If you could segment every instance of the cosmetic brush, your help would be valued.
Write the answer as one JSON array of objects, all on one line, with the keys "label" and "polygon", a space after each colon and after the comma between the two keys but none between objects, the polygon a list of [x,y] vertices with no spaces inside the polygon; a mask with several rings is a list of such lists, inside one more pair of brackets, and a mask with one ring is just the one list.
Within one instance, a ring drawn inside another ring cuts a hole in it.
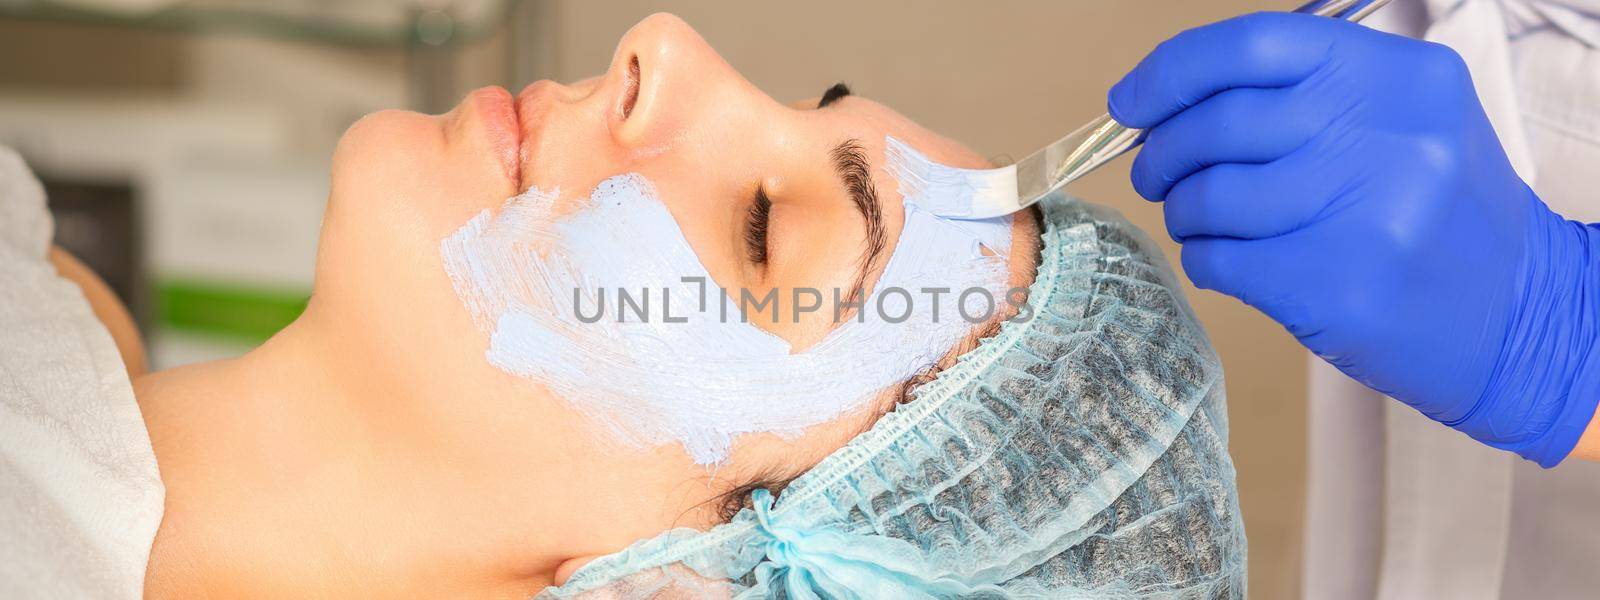
[{"label": "cosmetic brush", "polygon": [[[964,220],[988,219],[1015,213],[1036,203],[1044,197],[1142,144],[1143,131],[1122,126],[1106,114],[1013,165],[995,169],[960,169],[938,164],[905,147],[892,148],[894,157],[911,177],[919,179],[909,184],[924,190],[946,192],[934,211],[942,217]],[[1293,11],[1358,22],[1387,4],[1390,0],[1319,0]]]}]

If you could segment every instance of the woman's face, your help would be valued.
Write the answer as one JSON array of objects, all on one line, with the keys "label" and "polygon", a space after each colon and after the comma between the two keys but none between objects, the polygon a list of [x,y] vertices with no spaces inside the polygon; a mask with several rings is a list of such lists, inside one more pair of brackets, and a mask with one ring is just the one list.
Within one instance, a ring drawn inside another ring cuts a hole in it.
[{"label": "woman's face", "polygon": [[[557,205],[580,202],[602,179],[633,172],[648,179],[716,284],[728,289],[779,290],[781,298],[795,287],[850,290],[877,280],[898,238],[905,218],[901,198],[883,165],[885,135],[893,135],[947,166],[987,168],[983,158],[868,99],[847,96],[819,108],[817,99],[781,104],[750,85],[680,19],[658,14],[639,23],[622,38],[607,73],[572,85],[536,81],[514,97],[497,87],[476,91],[450,112],[439,116],[393,111],[370,114],[349,129],[334,155],[332,190],[319,253],[316,288],[307,317],[370,350],[361,360],[379,389],[396,399],[396,426],[414,430],[419,443],[446,449],[463,469],[464,486],[526,490],[537,502],[509,493],[507,514],[531,514],[575,556],[608,552],[674,525],[705,525],[714,511],[699,505],[719,491],[715,482],[737,483],[741,473],[803,471],[861,429],[867,421],[846,419],[795,440],[759,435],[742,441],[715,477],[672,447],[645,450],[608,444],[605,435],[536,385],[491,368],[484,360],[485,340],[454,293],[439,254],[440,241],[481,212],[533,187],[558,193]],[[829,310],[790,319],[751,318],[801,351],[835,327]],[[1037,237],[1032,221],[1020,218],[1013,239]]]}]

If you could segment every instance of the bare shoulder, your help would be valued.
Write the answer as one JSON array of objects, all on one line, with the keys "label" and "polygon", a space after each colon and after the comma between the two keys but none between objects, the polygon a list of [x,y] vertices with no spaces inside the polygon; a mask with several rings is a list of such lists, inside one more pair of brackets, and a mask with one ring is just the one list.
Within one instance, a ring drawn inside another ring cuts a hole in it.
[{"label": "bare shoulder", "polygon": [[139,332],[129,311],[103,280],[79,260],[61,248],[52,246],[47,257],[60,276],[73,282],[79,286],[96,316],[111,334],[131,379],[148,371],[145,349]]}]

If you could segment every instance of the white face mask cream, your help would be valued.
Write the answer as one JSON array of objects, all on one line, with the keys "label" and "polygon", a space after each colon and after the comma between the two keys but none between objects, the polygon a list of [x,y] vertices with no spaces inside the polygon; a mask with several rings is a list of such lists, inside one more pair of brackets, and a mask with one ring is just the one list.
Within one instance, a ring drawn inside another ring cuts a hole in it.
[{"label": "white face mask cream", "polygon": [[[848,311],[834,331],[814,346],[795,354],[788,343],[740,318],[741,291],[719,289],[646,179],[633,173],[605,179],[576,211],[558,216],[552,209],[557,193],[533,189],[507,201],[497,213],[485,210],[440,243],[443,262],[455,290],[478,326],[490,336],[486,359],[500,370],[538,381],[620,439],[643,447],[679,443],[698,464],[713,465],[724,461],[739,435],[764,432],[792,436],[860,408],[879,392],[930,367],[986,315],[1007,303],[1005,255],[1010,251],[1010,218],[958,222],[937,217],[913,197],[905,199],[906,224],[881,277],[856,311]],[[816,298],[823,314],[833,314],[844,293],[827,290]],[[890,171],[900,178],[909,148],[890,139],[902,156],[891,155]],[[758,301],[767,290],[750,291]]]}]

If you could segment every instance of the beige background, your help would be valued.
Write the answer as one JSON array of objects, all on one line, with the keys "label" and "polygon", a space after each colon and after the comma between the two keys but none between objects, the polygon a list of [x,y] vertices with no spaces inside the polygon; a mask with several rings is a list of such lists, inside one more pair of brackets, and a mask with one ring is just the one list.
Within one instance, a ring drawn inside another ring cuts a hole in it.
[{"label": "beige background", "polygon": [[[917,3],[836,1],[802,3],[694,2],[559,2],[543,5],[535,20],[548,40],[549,53],[535,60],[528,75],[567,80],[599,72],[608,62],[617,39],[636,20],[659,9],[681,15],[750,80],[781,101],[815,96],[835,81],[847,81],[857,93],[882,101],[923,124],[996,158],[1022,157],[1104,111],[1104,91],[1161,39],[1185,28],[1257,9],[1293,7],[1251,1],[1097,0],[1054,2]],[[1257,598],[1297,597],[1305,455],[1306,353],[1279,326],[1231,298],[1191,289],[1190,297],[1224,360],[1229,396],[1233,451],[1250,545],[1250,589]],[[1176,269],[1179,249],[1165,235],[1159,207],[1140,199],[1127,183],[1127,157],[1071,188],[1082,198],[1116,207],[1160,241]]]}]

